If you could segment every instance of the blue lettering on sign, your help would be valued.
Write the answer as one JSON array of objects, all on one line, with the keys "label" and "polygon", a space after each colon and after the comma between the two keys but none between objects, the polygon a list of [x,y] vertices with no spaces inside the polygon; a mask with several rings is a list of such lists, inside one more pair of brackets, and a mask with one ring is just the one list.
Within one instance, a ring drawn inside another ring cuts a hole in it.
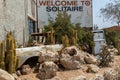
[{"label": "blue lettering on sign", "polygon": [[61,7],[57,6],[51,6],[53,7],[47,6],[46,9],[47,12],[51,12],[54,11],[52,12],[63,11],[83,11],[83,6],[76,6],[72,7],[66,6]]}]

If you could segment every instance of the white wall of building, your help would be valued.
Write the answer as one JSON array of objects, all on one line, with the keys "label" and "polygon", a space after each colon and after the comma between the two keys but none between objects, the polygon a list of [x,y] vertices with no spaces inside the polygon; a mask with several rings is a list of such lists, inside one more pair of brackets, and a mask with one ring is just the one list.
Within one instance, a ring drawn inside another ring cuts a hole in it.
[{"label": "white wall of building", "polygon": [[[23,45],[23,42],[27,42],[29,37],[28,20],[27,22],[28,18],[28,13],[31,17],[31,13],[29,12],[31,8],[32,7],[28,7],[28,1],[26,0],[0,0],[0,40],[4,40],[8,31],[12,31],[16,40],[17,40],[18,45]],[[36,14],[35,17],[32,18],[36,19]],[[30,1],[32,0],[28,0]]]},{"label": "white wall of building", "polygon": [[7,0],[0,0],[0,12],[1,10],[0,15],[0,29],[1,27],[0,32],[1,32],[0,35],[3,35],[1,36],[0,36],[0,40],[6,39],[5,38],[6,33],[7,35],[7,31],[12,31],[14,33],[14,37],[16,38],[18,43],[23,43],[23,27],[25,27],[25,13],[24,4],[24,0],[13,0],[15,1]]}]

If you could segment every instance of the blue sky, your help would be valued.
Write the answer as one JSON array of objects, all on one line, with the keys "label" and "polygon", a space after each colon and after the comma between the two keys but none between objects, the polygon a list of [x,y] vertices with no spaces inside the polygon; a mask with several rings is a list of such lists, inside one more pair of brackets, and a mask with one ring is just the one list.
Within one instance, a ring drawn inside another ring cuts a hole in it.
[{"label": "blue sky", "polygon": [[104,7],[105,7],[106,4],[112,1],[110,0],[93,0],[93,24],[96,24],[99,28],[110,27],[117,24],[114,23],[109,21],[103,21],[103,17],[100,17],[100,9]]}]

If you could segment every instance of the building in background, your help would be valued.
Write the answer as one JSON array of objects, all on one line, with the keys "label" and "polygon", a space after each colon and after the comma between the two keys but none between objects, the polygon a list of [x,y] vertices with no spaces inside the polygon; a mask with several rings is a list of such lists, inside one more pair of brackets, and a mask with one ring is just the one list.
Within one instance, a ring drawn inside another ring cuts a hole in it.
[{"label": "building in background", "polygon": [[[54,22],[56,15],[57,17],[57,13],[60,12],[66,11],[70,16],[71,14],[71,21],[73,24],[74,26],[76,23],[80,23],[81,28],[82,27],[86,27],[86,29],[88,29],[92,30],[93,26],[93,13],[92,8],[93,10],[92,5],[92,0],[37,0],[38,14],[38,28],[40,33],[42,33],[44,28],[44,25],[48,25],[48,20],[53,20]],[[43,36],[39,37],[41,43],[43,37],[41,37]]]},{"label": "building in background", "polygon": [[23,45],[27,43],[29,39],[29,35],[34,32],[36,32],[37,28],[37,27],[36,23],[37,25],[36,9],[36,0],[0,0],[0,40],[4,40],[7,33],[7,32],[11,31],[12,32],[14,36],[17,41],[18,46],[19,45]]},{"label": "building in background", "polygon": [[93,26],[93,19],[92,4],[92,0],[37,0],[38,8],[38,26],[39,28],[43,28],[45,24],[46,26],[48,23],[48,19],[52,19],[54,20],[56,16],[59,11],[65,11],[69,14],[71,15],[71,20],[73,24],[80,23],[80,26],[83,27],[92,28]]}]

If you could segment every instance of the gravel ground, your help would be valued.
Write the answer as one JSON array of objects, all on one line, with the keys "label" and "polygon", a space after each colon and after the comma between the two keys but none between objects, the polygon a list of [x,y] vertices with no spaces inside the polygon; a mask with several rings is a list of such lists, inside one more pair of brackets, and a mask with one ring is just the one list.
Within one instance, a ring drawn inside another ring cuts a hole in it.
[{"label": "gravel ground", "polygon": [[[57,76],[56,76],[51,79],[47,79],[50,80],[60,80],[57,78],[60,78],[62,80],[68,80],[68,79],[82,75],[87,77],[88,80],[94,76],[96,74],[93,73],[86,73],[85,71],[87,68],[87,64],[83,65],[82,64],[82,69],[75,70],[63,71],[59,71],[57,72]],[[120,56],[115,56],[114,61],[115,62],[113,62],[111,67],[100,68],[99,72],[97,74],[103,74],[103,72],[107,69],[112,69],[116,68],[117,65],[118,67],[118,63],[120,66]],[[20,76],[19,80],[39,80],[36,76],[37,73],[32,73],[34,72],[30,73],[29,75],[24,75]]]}]

